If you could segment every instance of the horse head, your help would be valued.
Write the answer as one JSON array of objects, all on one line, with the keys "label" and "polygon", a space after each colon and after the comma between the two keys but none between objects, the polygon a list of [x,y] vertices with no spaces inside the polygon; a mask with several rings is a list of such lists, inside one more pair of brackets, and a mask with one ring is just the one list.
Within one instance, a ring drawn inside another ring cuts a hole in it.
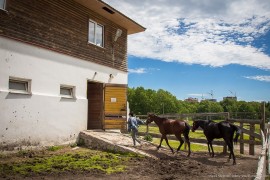
[{"label": "horse head", "polygon": [[194,120],[196,121],[193,122],[192,131],[192,132],[196,132],[194,131],[197,130],[200,125],[199,126],[199,121]]},{"label": "horse head", "polygon": [[146,122],[147,125],[155,120],[153,119],[157,117],[154,113],[148,113],[148,116]]}]

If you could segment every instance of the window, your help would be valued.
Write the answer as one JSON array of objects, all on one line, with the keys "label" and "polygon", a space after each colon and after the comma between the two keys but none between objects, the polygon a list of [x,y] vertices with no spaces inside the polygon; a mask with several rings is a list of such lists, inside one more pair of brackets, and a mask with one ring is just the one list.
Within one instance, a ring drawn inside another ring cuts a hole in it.
[{"label": "window", "polygon": [[101,25],[91,20],[89,20],[89,27],[88,38],[88,42],[92,43],[98,46],[104,47],[103,35],[104,33],[104,26]]},{"label": "window", "polygon": [[5,5],[6,1],[4,0],[0,0],[0,9],[5,9]]},{"label": "window", "polygon": [[60,85],[60,96],[64,98],[75,98],[75,88],[74,86]]},{"label": "window", "polygon": [[30,94],[31,94],[31,80],[27,79],[13,77],[9,77],[9,92],[13,93]]}]

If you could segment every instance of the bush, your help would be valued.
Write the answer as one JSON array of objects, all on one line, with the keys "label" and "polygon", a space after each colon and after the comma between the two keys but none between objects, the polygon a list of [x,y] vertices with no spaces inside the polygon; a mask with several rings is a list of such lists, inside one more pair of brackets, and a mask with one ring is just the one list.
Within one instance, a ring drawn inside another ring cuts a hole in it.
[{"label": "bush", "polygon": [[144,140],[151,142],[152,142],[153,138],[151,135],[148,134],[144,136]]}]

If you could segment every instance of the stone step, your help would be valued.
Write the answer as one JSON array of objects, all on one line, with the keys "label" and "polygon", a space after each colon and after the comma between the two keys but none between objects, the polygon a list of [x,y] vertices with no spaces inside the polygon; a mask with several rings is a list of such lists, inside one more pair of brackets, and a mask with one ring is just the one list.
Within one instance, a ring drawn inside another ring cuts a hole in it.
[{"label": "stone step", "polygon": [[79,135],[80,141],[82,141],[86,147],[102,150],[116,151],[125,152],[131,152],[139,154],[156,159],[159,159],[155,156],[147,153],[139,149],[138,148],[142,145],[145,146],[154,146],[151,148],[155,148],[157,147],[152,144],[145,141],[141,140],[141,145],[136,145],[138,146],[133,146],[133,142],[131,136],[126,134],[124,134],[118,131],[114,131],[94,130],[84,130],[86,131],[81,131]]}]

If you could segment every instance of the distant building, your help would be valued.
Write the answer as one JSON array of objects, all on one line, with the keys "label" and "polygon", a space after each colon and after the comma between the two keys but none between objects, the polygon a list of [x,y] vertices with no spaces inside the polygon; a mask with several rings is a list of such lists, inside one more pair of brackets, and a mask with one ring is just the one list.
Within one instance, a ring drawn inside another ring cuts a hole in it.
[{"label": "distant building", "polygon": [[226,96],[228,97],[223,97],[223,100],[229,99],[236,100],[237,102],[237,97],[235,96]]},{"label": "distant building", "polygon": [[201,101],[206,101],[217,102],[217,99],[205,99]]},{"label": "distant building", "polygon": [[194,98],[190,97],[186,99],[183,101],[190,102],[198,102],[198,98]]}]

